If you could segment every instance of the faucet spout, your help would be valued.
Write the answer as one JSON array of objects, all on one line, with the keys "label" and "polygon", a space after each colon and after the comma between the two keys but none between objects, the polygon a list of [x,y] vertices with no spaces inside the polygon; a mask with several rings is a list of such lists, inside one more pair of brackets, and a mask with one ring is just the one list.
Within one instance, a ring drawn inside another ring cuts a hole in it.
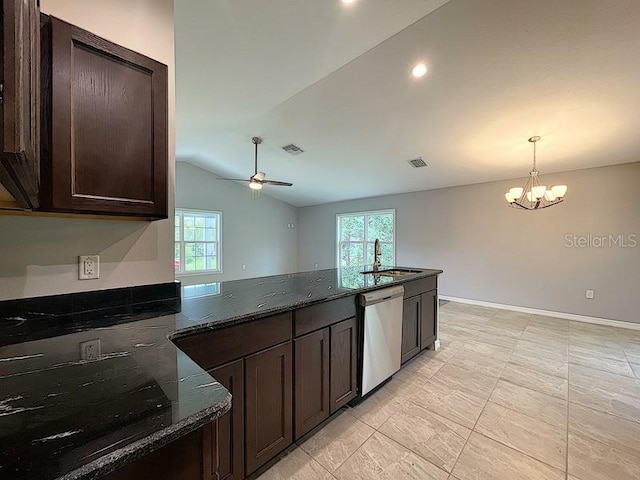
[{"label": "faucet spout", "polygon": [[381,264],[380,259],[380,255],[382,254],[379,239],[376,238],[374,244],[374,252],[373,271],[377,273]]}]

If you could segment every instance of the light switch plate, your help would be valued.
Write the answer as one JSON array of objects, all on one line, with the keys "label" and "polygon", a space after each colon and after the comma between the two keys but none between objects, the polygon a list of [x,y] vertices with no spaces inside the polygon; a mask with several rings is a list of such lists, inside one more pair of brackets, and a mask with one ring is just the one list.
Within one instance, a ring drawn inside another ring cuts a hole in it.
[{"label": "light switch plate", "polygon": [[594,297],[595,293],[593,289],[587,289],[585,292],[586,299],[594,299]]}]

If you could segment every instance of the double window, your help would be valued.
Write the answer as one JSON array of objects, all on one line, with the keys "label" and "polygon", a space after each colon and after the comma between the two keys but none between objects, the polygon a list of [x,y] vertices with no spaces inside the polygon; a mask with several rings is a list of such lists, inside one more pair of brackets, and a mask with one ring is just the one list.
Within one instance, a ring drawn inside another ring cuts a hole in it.
[{"label": "double window", "polygon": [[383,265],[395,265],[395,210],[380,210],[375,211],[340,214],[336,215],[337,229],[337,266],[342,267],[371,265],[374,260],[374,243],[377,238],[380,242],[382,254],[380,258]]},{"label": "double window", "polygon": [[221,212],[176,209],[175,216],[175,249],[174,260],[175,272],[179,274],[198,273],[202,272],[211,273],[221,272],[221,251],[220,247],[221,231]]}]

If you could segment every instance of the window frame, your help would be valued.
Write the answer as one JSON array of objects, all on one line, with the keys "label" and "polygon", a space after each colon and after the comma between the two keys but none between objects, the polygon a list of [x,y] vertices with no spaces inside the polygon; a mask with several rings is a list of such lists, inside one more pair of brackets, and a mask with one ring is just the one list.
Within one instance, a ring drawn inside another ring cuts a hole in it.
[{"label": "window frame", "polygon": [[[380,244],[387,244],[391,243],[393,248],[393,263],[397,264],[396,238],[397,224],[397,213],[394,207],[389,209],[372,210],[364,211],[352,212],[336,213],[335,248],[335,261],[336,268],[345,268],[340,266],[340,255],[342,243],[357,243],[363,245],[363,258],[365,262],[362,266],[370,265],[372,262],[366,258],[367,248],[367,243],[373,243],[375,239],[370,241],[367,236],[368,224],[367,217],[372,215],[393,214],[393,227],[392,242],[381,241]],[[341,218],[351,216],[364,216],[364,237],[362,241],[342,242],[341,237],[340,224]]]},{"label": "window frame", "polygon": [[[174,216],[174,223],[176,215],[180,215],[180,241],[175,241],[175,222],[174,225],[174,256],[175,254],[175,245],[180,243],[180,271],[176,271],[174,262],[174,273],[176,277],[185,277],[197,275],[215,275],[223,273],[222,256],[222,227],[223,215],[221,211],[207,210],[175,207]],[[212,241],[191,241],[185,242],[184,237],[184,213],[189,214],[204,215],[202,214],[217,216],[216,240]],[[191,271],[182,270],[186,264],[185,253],[185,243],[212,243],[216,245],[217,269],[207,269]]]}]

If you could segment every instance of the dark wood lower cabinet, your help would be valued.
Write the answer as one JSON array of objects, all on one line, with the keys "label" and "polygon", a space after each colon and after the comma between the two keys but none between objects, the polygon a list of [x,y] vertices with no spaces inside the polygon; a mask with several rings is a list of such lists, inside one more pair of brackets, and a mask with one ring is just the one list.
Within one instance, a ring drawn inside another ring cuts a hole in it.
[{"label": "dark wood lower cabinet", "polygon": [[203,458],[210,458],[212,454],[207,445],[202,442],[203,429],[198,429],[143,457],[101,478],[105,480],[133,480],[146,479],[169,480],[207,480],[211,478],[204,469]]},{"label": "dark wood lower cabinet", "polygon": [[351,400],[357,396],[357,319],[354,317],[343,321],[330,327],[331,331],[330,360],[330,413],[332,414]]},{"label": "dark wood lower cabinet", "polygon": [[[210,424],[105,477],[109,480],[129,480],[145,478],[192,480],[241,480],[251,475],[304,435],[357,396],[358,374],[358,319],[354,316],[343,320],[325,317],[333,306],[307,307],[301,315],[293,317],[289,312],[260,320],[178,340],[178,345],[233,394],[231,410]],[[437,290],[419,292],[425,282],[421,279],[419,284],[408,289],[412,296],[404,300],[402,335],[402,363],[406,362],[435,341],[437,324]],[[338,310],[341,318],[349,302],[342,302]],[[293,339],[294,331],[306,333]],[[292,330],[292,324],[299,320],[297,327]],[[319,326],[314,332],[307,330]]]},{"label": "dark wood lower cabinet", "polygon": [[285,343],[246,357],[245,364],[245,473],[250,474],[292,443],[293,439],[293,413],[292,394],[293,390],[292,379],[293,375],[292,360],[292,342]]},{"label": "dark wood lower cabinet", "polygon": [[421,300],[420,295],[404,299],[403,311],[401,361],[403,364],[421,351],[421,336],[420,332],[421,322]]},{"label": "dark wood lower cabinet", "polygon": [[329,327],[294,340],[295,360],[295,439],[299,438],[330,416],[329,379],[330,332]]},{"label": "dark wood lower cabinet", "polygon": [[205,459],[205,473],[208,478],[219,480],[242,480],[244,475],[244,361],[241,359],[213,369],[208,372],[232,394],[232,405],[231,410],[203,429],[203,439],[205,451],[210,451],[214,454]]},{"label": "dark wood lower cabinet", "polygon": [[421,350],[428,348],[436,339],[436,331],[437,303],[438,299],[436,290],[433,290],[420,295],[421,313],[421,339],[420,346]]}]

